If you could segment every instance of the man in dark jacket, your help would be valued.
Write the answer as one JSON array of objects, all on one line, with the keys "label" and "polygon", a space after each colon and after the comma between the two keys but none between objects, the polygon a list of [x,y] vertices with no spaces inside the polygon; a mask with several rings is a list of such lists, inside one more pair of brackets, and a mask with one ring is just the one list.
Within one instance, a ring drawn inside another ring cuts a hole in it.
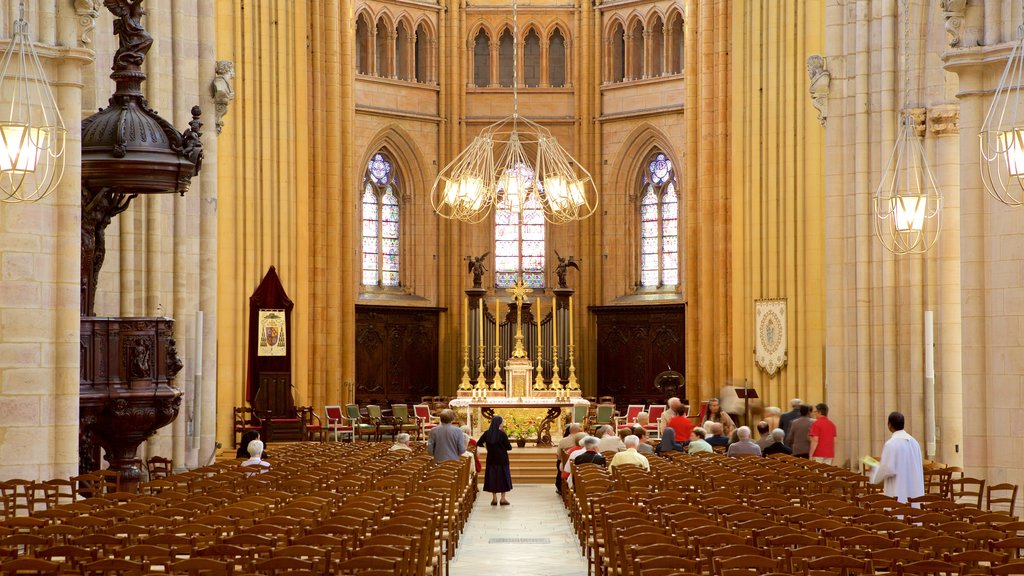
[{"label": "man in dark jacket", "polygon": [[771,454],[779,453],[791,455],[793,450],[784,443],[785,434],[780,427],[772,431],[771,435],[775,441],[771,444],[764,448],[762,452],[765,457]]},{"label": "man in dark jacket", "polygon": [[784,432],[788,434],[790,424],[796,419],[800,417],[800,406],[802,405],[802,401],[798,398],[791,399],[791,410],[781,415],[779,421],[779,426]]}]

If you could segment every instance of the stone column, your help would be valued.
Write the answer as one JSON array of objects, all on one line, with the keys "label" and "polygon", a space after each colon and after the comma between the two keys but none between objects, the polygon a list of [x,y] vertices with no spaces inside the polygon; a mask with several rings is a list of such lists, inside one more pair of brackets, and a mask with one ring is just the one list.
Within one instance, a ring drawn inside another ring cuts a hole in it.
[{"label": "stone column", "polygon": [[499,86],[500,80],[499,68],[500,48],[500,39],[492,39],[490,43],[490,82],[489,86],[494,87]]},{"label": "stone column", "polygon": [[549,53],[550,39],[542,39],[540,43],[540,68],[539,87],[550,87],[549,70]]}]

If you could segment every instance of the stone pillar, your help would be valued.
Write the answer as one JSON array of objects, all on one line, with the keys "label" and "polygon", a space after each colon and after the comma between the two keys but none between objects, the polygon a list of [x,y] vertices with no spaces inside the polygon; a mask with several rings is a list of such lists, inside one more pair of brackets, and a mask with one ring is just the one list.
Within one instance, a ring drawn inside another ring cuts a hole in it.
[{"label": "stone pillar", "polygon": [[490,43],[490,82],[489,86],[494,87],[499,86],[500,78],[499,69],[500,47],[500,39],[492,39]]},{"label": "stone pillar", "polygon": [[550,39],[542,39],[540,43],[540,70],[539,87],[550,87],[549,70],[549,55]]}]

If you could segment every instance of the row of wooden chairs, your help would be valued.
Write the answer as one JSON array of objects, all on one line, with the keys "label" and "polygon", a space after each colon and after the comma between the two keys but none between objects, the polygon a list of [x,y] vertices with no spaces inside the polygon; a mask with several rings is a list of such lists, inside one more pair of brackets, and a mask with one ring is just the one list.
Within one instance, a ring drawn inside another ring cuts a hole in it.
[{"label": "row of wooden chairs", "polygon": [[[1019,552],[1024,546],[1024,524],[1004,512],[991,512],[940,497],[920,499],[919,508],[899,503],[872,490],[860,476],[838,468],[791,457],[753,458],[728,458],[711,454],[651,459],[650,473],[638,467],[617,467],[613,475],[601,466],[585,465],[573,468],[575,490],[566,492],[566,504],[593,574],[622,576],[645,576],[674,573],[725,575],[756,573],[849,574],[899,573],[918,574],[944,570],[951,573],[1020,573]],[[794,478],[806,488],[782,485],[778,478]]]},{"label": "row of wooden chairs", "polygon": [[1,573],[76,574],[208,573],[213,574],[344,574],[383,573],[404,575],[441,574],[453,555],[477,490],[469,459],[436,465],[419,444],[413,453],[389,452],[388,445],[358,442],[349,444],[300,443],[276,448],[272,467],[267,473],[249,477],[235,460],[143,483],[141,494],[101,493],[50,509],[51,514],[13,517],[0,522],[0,567]]}]

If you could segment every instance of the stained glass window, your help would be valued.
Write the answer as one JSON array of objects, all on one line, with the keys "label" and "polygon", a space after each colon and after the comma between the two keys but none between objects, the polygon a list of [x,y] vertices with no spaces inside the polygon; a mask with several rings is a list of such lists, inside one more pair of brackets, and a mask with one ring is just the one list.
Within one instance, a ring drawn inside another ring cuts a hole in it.
[{"label": "stained glass window", "polygon": [[640,200],[640,286],[647,287],[675,286],[679,279],[678,197],[672,163],[664,153],[659,152],[654,154],[645,168],[641,179],[642,193]]},{"label": "stained glass window", "polygon": [[521,276],[525,285],[534,288],[543,288],[545,284],[545,223],[543,210],[537,197],[531,192],[521,206],[521,210],[515,210],[517,202],[506,200],[499,202],[495,211],[495,283],[498,288],[512,287]]},{"label": "stained glass window", "polygon": [[400,257],[400,208],[396,180],[391,161],[382,153],[376,153],[368,162],[362,193],[362,283],[366,286],[377,286],[392,287],[400,285],[399,271]]}]

